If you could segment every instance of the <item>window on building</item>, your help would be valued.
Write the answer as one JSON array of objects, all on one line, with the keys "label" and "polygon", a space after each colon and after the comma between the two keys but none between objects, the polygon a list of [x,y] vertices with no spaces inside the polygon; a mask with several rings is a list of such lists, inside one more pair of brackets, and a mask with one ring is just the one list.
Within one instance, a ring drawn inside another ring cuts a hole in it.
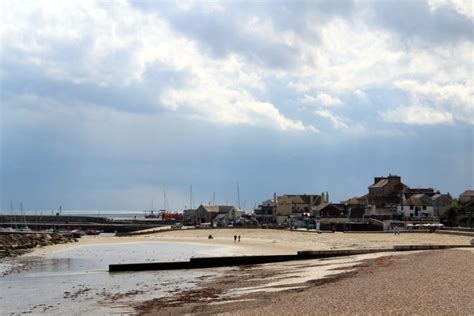
[{"label": "window on building", "polygon": [[412,205],[410,205],[410,210],[413,210],[414,208],[414,206]]},{"label": "window on building", "polygon": [[422,206],[422,209],[425,210],[428,208],[426,206]]}]

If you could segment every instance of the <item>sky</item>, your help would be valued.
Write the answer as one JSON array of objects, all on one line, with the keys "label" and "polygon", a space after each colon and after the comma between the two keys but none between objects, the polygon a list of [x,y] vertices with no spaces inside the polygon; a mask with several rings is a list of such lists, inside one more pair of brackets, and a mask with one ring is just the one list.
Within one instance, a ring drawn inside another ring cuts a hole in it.
[{"label": "sky", "polygon": [[15,208],[48,210],[57,208],[91,210],[138,210],[164,207],[164,191],[172,210],[191,206],[190,189],[192,184],[193,205],[210,202],[238,204],[237,185],[239,189],[241,208],[250,209],[276,194],[329,192],[330,199],[335,202],[367,193],[374,176],[399,175],[409,187],[431,187],[457,196],[467,189],[474,189],[474,95],[473,74],[474,8],[471,0],[332,1],[24,1],[1,1],[0,55],[0,209],[9,210],[11,201]]}]

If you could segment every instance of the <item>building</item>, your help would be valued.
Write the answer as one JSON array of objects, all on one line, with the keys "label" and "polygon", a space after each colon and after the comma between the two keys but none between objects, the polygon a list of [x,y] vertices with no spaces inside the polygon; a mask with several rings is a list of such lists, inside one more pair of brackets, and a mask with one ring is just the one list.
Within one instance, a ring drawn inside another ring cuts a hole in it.
[{"label": "building", "polygon": [[226,225],[239,220],[244,212],[236,207],[229,205],[204,205],[202,204],[196,209],[185,210],[185,221],[197,225],[205,223],[209,223],[213,225],[218,224]]},{"label": "building", "polygon": [[387,177],[374,177],[374,183],[368,187],[369,191],[369,197],[384,197],[402,193],[408,187],[404,185],[401,181],[401,177],[394,175],[390,175]]},{"label": "building", "polygon": [[435,192],[436,191],[432,188],[407,188],[404,192],[406,198],[410,198],[411,196],[419,194],[424,194],[431,197],[435,195],[440,193],[439,191]]},{"label": "building", "polygon": [[260,223],[273,223],[274,221],[274,217],[273,219],[275,209],[274,208],[274,204],[273,200],[267,200],[262,202],[254,212],[256,220]]},{"label": "building", "polygon": [[433,202],[430,196],[423,194],[416,194],[408,199],[403,201],[397,206],[397,210],[398,214],[402,215],[405,219],[418,220],[432,220],[434,215],[434,207]]},{"label": "building", "polygon": [[469,202],[474,201],[474,190],[465,190],[459,197],[459,201],[463,204],[465,204]]},{"label": "building", "polygon": [[401,177],[396,175],[390,175],[387,177],[374,177],[374,183],[368,187],[369,193],[359,198],[359,204],[365,205],[365,215],[369,217],[375,217],[383,219],[391,219],[396,212],[398,206],[403,199],[403,193],[410,188],[401,182]]},{"label": "building", "polygon": [[326,194],[322,193],[321,195],[309,195],[305,194],[301,195],[284,195],[276,197],[276,206],[274,211],[276,222],[280,224],[286,221],[290,217],[300,217],[304,215],[309,215],[312,208],[317,206],[322,203],[327,202],[328,198],[328,194],[326,191]]},{"label": "building", "polygon": [[327,203],[325,202],[313,208],[311,212],[311,215],[317,218],[338,218],[342,217],[347,218],[349,214],[349,209],[345,204],[341,203]]}]

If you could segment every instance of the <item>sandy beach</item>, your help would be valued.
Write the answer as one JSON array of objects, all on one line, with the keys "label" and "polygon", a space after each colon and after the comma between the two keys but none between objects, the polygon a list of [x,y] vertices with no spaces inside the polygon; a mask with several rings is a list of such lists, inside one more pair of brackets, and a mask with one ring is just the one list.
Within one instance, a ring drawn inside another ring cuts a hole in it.
[{"label": "sandy beach", "polygon": [[[396,235],[389,233],[323,233],[319,234],[314,232],[279,230],[267,229],[185,229],[181,230],[166,231],[144,235],[117,237],[111,235],[99,236],[87,236],[80,239],[77,243],[64,245],[60,244],[42,248],[35,249],[32,255],[38,255],[42,253],[86,245],[128,243],[159,242],[170,243],[194,243],[206,245],[212,245],[227,246],[230,253],[237,255],[291,254],[303,250],[352,249],[390,248],[394,245],[431,245],[435,244],[450,245],[468,244],[473,237],[441,234],[419,233],[403,233]],[[241,235],[241,243],[235,243],[233,239],[234,235]],[[207,239],[211,233],[213,239]]]},{"label": "sandy beach", "polygon": [[[129,307],[144,315],[167,314],[231,314],[242,315],[345,314],[456,314],[469,315],[473,312],[474,249],[451,249],[443,250],[398,253],[390,252],[321,260],[308,260],[229,268],[224,273],[214,277],[204,278],[192,289],[174,292],[167,296],[131,303]],[[172,231],[165,231],[143,235],[121,237],[109,236],[86,237],[73,244],[57,245],[36,249],[31,255],[35,256],[63,250],[93,245],[142,244],[167,243],[206,246],[220,246],[226,255],[291,254],[301,250],[390,248],[396,245],[467,245],[473,237],[433,233],[404,233],[397,235],[386,233],[322,233],[265,229],[184,229]],[[234,242],[234,235],[241,236],[241,242]],[[211,233],[214,239],[207,239]]]}]

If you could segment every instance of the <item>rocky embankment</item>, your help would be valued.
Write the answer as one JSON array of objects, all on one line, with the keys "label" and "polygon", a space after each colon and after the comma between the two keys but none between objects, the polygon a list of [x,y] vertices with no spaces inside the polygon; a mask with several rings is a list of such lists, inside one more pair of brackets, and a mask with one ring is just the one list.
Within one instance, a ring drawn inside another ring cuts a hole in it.
[{"label": "rocky embankment", "polygon": [[0,258],[5,257],[11,257],[20,255],[25,253],[33,249],[33,248],[57,244],[73,242],[78,241],[72,237],[74,236],[55,233],[10,233],[6,234],[0,234]]}]

